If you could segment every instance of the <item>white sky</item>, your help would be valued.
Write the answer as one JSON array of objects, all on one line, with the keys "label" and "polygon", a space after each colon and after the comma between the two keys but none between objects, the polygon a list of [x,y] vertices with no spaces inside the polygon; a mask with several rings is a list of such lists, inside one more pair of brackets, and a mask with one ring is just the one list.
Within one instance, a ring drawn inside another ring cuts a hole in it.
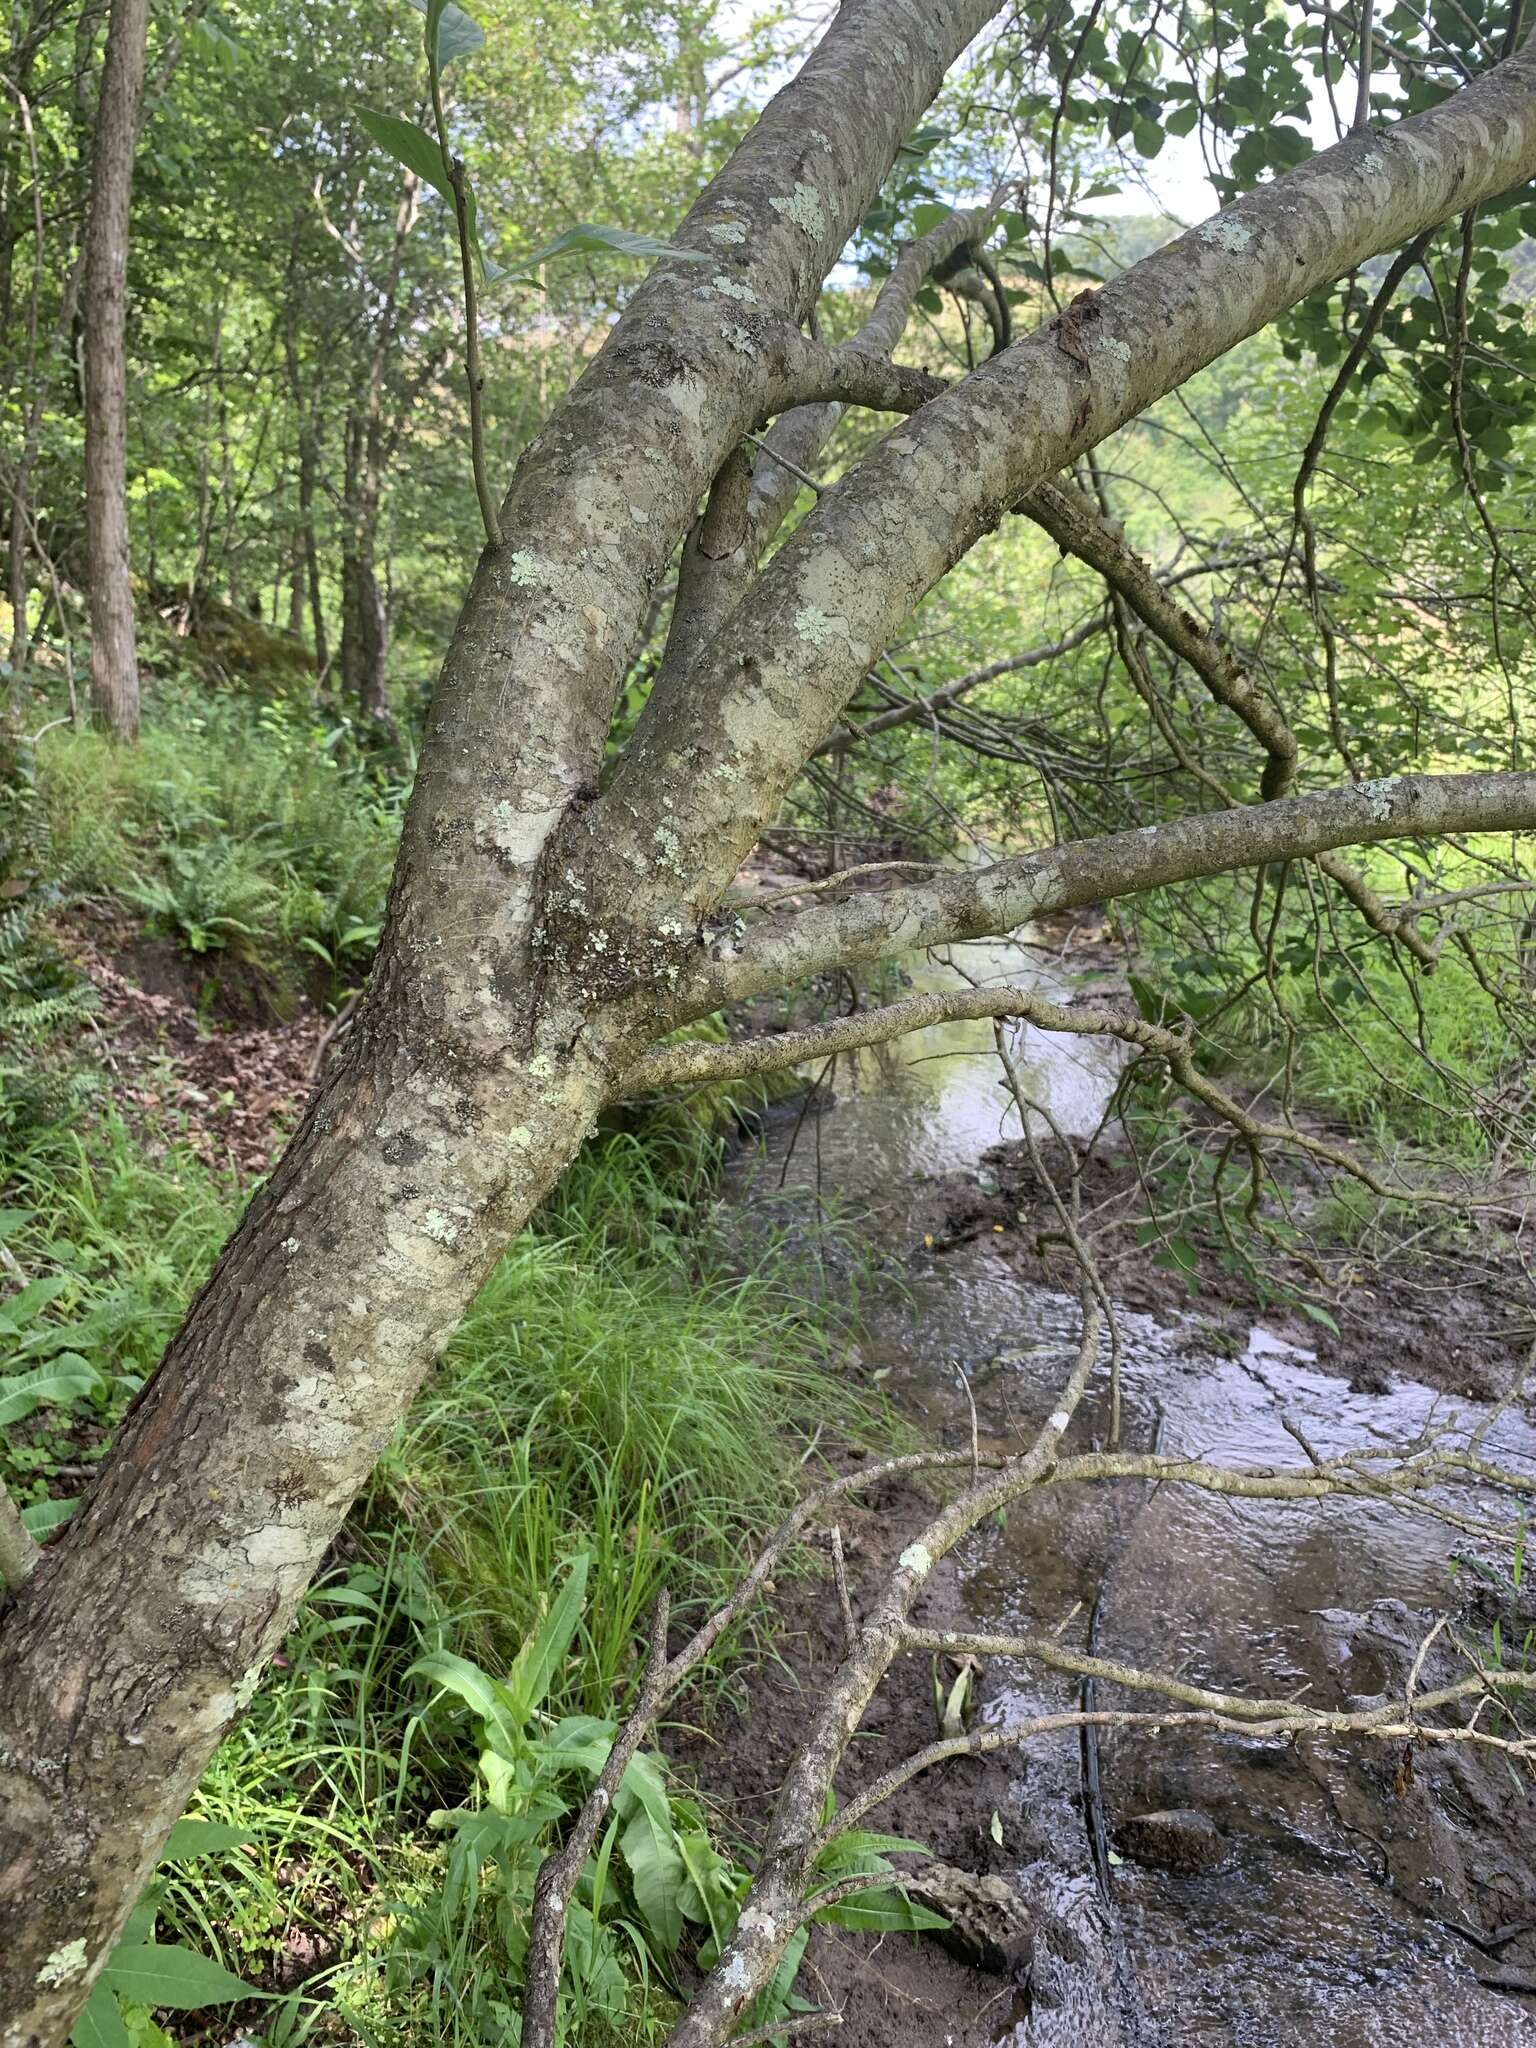
[{"label": "white sky", "polygon": [[[1139,183],[1127,182],[1117,195],[1092,202],[1085,210],[1106,217],[1143,214],[1157,206],[1182,223],[1193,223],[1217,211],[1218,199],[1206,176],[1198,130],[1187,136],[1168,138],[1156,159],[1142,165],[1147,191]],[[1330,147],[1339,137],[1322,79],[1311,81],[1309,116],[1306,127],[1316,148]],[[1354,81],[1347,76],[1334,90],[1347,121],[1353,103]]]}]

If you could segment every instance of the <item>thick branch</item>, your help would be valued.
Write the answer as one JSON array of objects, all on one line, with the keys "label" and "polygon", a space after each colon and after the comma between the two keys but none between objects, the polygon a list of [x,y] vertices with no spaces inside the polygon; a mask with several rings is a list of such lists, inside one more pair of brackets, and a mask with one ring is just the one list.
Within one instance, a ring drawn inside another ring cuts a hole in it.
[{"label": "thick branch", "polygon": [[808,972],[1010,931],[1035,917],[1246,867],[1317,856],[1337,847],[1450,834],[1536,831],[1536,773],[1489,773],[1454,776],[1405,776],[1170,821],[1162,825],[1064,844],[986,868],[953,873],[836,903],[811,905],[789,918],[764,920],[741,936],[717,941],[714,956],[680,987],[679,1018],[709,1013],[725,1002],[785,985]]},{"label": "thick branch", "polygon": [[[899,427],[818,503],[734,613],[710,659],[656,689],[605,796],[584,815],[593,845],[606,848],[613,877],[606,892],[642,919],[675,906],[676,887],[651,873],[649,797],[665,764],[688,778],[697,796],[679,834],[674,871],[688,878],[690,909],[708,910],[797,775],[916,603],[1002,515],[1076,457],[1316,287],[1473,202],[1536,172],[1536,52],[1526,50],[1442,105],[1379,136],[1350,139],[1248,195],[1214,220],[1157,252],[1072,309],[1070,332],[1055,322],[995,357]],[[892,572],[870,575],[871,549]]]}]

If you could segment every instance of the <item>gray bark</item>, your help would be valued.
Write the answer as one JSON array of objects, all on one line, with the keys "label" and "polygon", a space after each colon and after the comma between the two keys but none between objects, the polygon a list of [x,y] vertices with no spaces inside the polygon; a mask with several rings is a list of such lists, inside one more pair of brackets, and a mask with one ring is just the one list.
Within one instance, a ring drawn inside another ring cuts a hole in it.
[{"label": "gray bark", "polygon": [[143,95],[149,0],[112,0],[95,126],[90,206],[81,297],[85,407],[86,534],[90,585],[92,710],[95,722],[119,741],[138,737],[139,689],[127,506],[127,387],[126,320],[130,198]]},{"label": "gray bark", "polygon": [[[917,411],[824,500],[685,666],[670,667],[607,793],[595,782],[618,691],[672,554],[744,434],[796,406],[850,395],[849,375],[801,331],[821,283],[946,71],[988,17],[992,0],[848,0],[802,73],[772,104],[678,231],[713,267],[663,260],[520,464],[500,517],[506,545],[482,557],[433,701],[376,972],[348,1049],[128,1417],[90,1498],[0,1614],[0,2043],[32,2048],[61,2039],[218,1738],[254,1689],[339,1521],[474,1292],[642,1051],[680,1017],[833,945],[874,950],[1015,923],[1039,902],[1040,868],[966,886],[957,880],[804,912],[782,931],[710,952],[700,932],[762,824],[914,603],[999,516],[1068,460],[1324,279],[1536,171],[1536,66],[1524,58],[1387,137],[1347,143],[1164,251],[1099,294],[1084,367],[1046,330]],[[1442,799],[1431,777],[1187,820],[1168,830],[1185,872],[1358,839],[1484,823],[1536,825],[1536,781],[1461,777]],[[1117,841],[1035,857],[1097,867],[1096,895],[1167,878]]]}]

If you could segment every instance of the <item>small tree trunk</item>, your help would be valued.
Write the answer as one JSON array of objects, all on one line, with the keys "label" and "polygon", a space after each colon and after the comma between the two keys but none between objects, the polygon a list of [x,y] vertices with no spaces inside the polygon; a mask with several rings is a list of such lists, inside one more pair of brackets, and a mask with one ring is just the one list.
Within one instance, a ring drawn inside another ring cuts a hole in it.
[{"label": "small tree trunk", "polygon": [[377,577],[376,548],[382,480],[372,459],[375,437],[370,420],[355,414],[348,427],[347,490],[347,526],[342,555],[342,632],[340,660],[343,693],[355,699],[359,715],[370,724],[388,728],[394,725],[386,677],[389,635],[387,614]]},{"label": "small tree trunk", "polygon": [[127,511],[127,389],[126,312],[129,217],[134,157],[142,105],[148,18],[148,0],[112,0],[97,117],[82,301],[85,397],[86,526],[92,631],[91,696],[95,724],[121,741],[135,741],[139,724],[139,689]]}]

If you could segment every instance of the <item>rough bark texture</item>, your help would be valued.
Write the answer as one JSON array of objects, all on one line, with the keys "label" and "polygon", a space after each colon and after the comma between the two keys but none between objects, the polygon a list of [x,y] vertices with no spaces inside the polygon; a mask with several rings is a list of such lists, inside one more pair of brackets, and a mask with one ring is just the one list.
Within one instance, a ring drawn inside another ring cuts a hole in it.
[{"label": "rough bark texture", "polygon": [[[797,324],[906,133],[989,8],[884,1],[846,8],[795,86],[773,104],[683,229],[739,293],[699,285],[701,265],[663,264],[521,465],[502,515],[507,547],[481,561],[435,701],[392,894],[389,931],[349,1056],[314,1105],[277,1173],[248,1213],[122,1432],[95,1493],[0,1617],[0,2041],[23,2048],[61,2040],[220,1734],[251,1694],[325,1546],[425,1373],[502,1248],[577,1148],[611,1082],[654,1029],[659,997],[604,1009],[592,978],[563,977],[531,949],[535,922],[583,918],[581,877],[539,872],[549,834],[575,799],[590,792],[630,643],[696,503],[742,432],[781,407],[807,364]],[[656,956],[680,954],[681,936],[654,933]]]},{"label": "rough bark texture", "polygon": [[93,165],[82,294],[85,418],[86,531],[90,586],[92,711],[96,724],[120,740],[135,740],[139,721],[139,688],[127,510],[127,359],[125,346],[129,217],[134,158],[142,106],[149,0],[112,0],[94,138]]},{"label": "rough bark texture", "polygon": [[[913,604],[999,516],[1067,461],[1323,280],[1536,170],[1536,66],[1524,59],[1386,137],[1355,140],[1258,193],[1106,288],[1079,322],[1086,365],[1046,329],[923,406],[835,489],[698,646],[661,678],[627,756],[601,798],[595,780],[619,685],[672,555],[745,434],[797,406],[855,397],[910,401],[911,381],[840,363],[801,330],[824,278],[946,71],[992,12],[992,0],[846,0],[820,47],[703,194],[677,235],[710,265],[663,260],[521,462],[501,514],[505,546],[483,556],[435,693],[375,974],[349,1048],[128,1418],[92,1495],[0,1616],[0,2043],[35,2048],[62,2038],[218,1737],[251,1694],[336,1526],[478,1285],[646,1046],[681,1016],[820,960],[1012,926],[1047,899],[1046,871],[1097,897],[1227,865],[1399,833],[1536,825],[1532,777],[1413,778],[1210,817],[814,911],[742,938],[701,932],[745,851]],[[745,2003],[756,1984],[730,1982],[708,1996]]]}]

